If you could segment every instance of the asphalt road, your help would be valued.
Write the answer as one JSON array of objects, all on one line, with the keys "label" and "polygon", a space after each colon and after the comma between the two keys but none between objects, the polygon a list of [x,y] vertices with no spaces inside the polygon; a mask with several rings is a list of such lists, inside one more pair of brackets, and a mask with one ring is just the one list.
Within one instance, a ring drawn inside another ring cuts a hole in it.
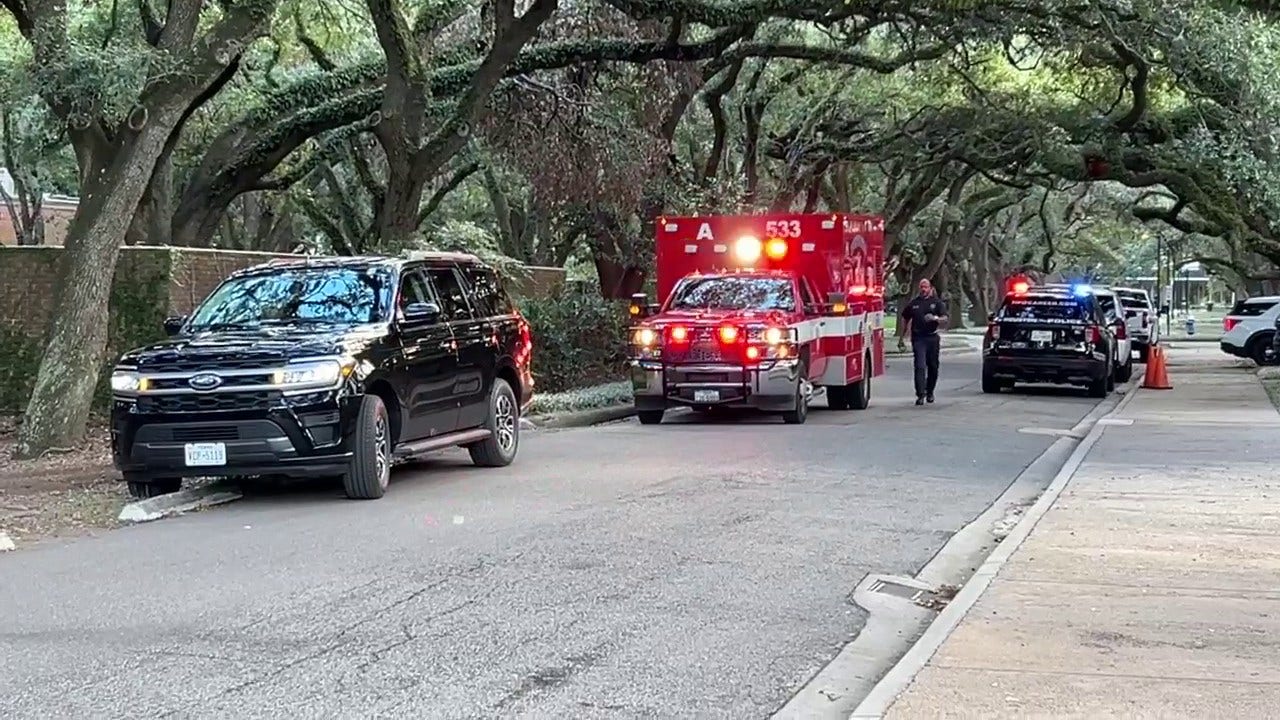
[{"label": "asphalt road", "polygon": [[976,355],[946,356],[937,405],[912,406],[908,359],[893,358],[867,412],[815,410],[804,426],[787,426],[772,418],[645,426],[629,421],[598,428],[526,433],[516,465],[502,470],[473,469],[459,452],[397,473],[386,499],[351,503],[331,489],[262,494],[207,512],[0,556],[0,718],[143,718],[766,717],[857,634],[865,618],[847,597],[867,572],[914,575],[957,530],[981,513],[1055,437],[1017,431],[1029,427],[1070,428],[1096,404],[1074,390],[982,396]]}]

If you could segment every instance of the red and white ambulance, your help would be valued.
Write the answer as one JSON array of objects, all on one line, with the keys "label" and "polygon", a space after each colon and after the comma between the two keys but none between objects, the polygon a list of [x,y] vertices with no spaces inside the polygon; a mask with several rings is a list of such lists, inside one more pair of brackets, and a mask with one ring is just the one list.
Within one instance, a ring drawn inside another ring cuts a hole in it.
[{"label": "red and white ambulance", "polygon": [[662,304],[650,305],[643,294],[633,297],[630,366],[638,418],[645,424],[660,423],[667,408],[686,406],[703,411],[718,407],[742,407],[780,413],[786,423],[805,423],[810,402],[824,390],[830,409],[866,409],[871,396],[871,379],[884,373],[884,293],[883,220],[880,216],[839,214],[663,217],[657,221],[657,291]]}]

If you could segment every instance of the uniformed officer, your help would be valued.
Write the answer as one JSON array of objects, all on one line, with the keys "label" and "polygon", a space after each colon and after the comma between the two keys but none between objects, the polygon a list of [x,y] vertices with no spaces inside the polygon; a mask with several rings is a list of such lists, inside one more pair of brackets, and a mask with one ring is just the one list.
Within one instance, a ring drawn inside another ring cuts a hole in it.
[{"label": "uniformed officer", "polygon": [[914,363],[914,384],[916,396],[916,405],[922,405],[926,402],[933,403],[938,376],[940,352],[939,326],[947,322],[946,305],[936,294],[930,280],[922,279],[919,283],[919,294],[905,305],[901,313],[901,318],[905,325],[898,344],[900,350],[905,348],[905,338],[909,331],[911,337]]}]

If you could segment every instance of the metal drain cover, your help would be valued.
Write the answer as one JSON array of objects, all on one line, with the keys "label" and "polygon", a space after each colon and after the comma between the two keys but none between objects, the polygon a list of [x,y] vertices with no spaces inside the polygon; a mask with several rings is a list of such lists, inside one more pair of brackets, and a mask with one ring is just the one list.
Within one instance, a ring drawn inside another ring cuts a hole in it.
[{"label": "metal drain cover", "polygon": [[908,586],[883,579],[875,581],[868,590],[902,598],[920,604],[926,604],[939,599],[937,594],[931,591]]}]

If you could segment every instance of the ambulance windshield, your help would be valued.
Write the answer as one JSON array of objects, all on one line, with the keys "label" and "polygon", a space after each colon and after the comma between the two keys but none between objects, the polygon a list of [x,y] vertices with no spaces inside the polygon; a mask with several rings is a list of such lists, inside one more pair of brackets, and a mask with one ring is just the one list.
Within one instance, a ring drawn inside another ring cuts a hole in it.
[{"label": "ambulance windshield", "polygon": [[711,276],[684,279],[674,290],[669,309],[674,310],[693,309],[721,309],[744,310],[748,309],[794,311],[796,306],[791,279],[742,276]]}]

